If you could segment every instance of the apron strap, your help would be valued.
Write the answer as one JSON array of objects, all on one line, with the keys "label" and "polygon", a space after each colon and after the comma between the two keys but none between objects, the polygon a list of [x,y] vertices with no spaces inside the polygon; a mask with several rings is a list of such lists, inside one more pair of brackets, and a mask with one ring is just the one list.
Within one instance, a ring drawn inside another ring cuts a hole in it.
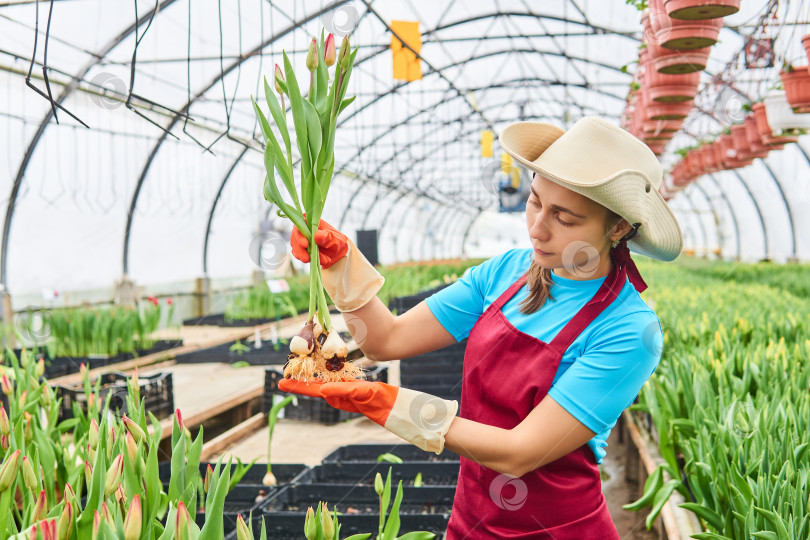
[{"label": "apron strap", "polygon": [[613,263],[611,271],[593,298],[583,306],[580,310],[555,337],[549,345],[558,351],[563,353],[590,323],[606,308],[615,300],[627,281],[628,277],[638,292],[643,292],[647,287],[631,257],[625,241],[623,241],[609,251]]}]

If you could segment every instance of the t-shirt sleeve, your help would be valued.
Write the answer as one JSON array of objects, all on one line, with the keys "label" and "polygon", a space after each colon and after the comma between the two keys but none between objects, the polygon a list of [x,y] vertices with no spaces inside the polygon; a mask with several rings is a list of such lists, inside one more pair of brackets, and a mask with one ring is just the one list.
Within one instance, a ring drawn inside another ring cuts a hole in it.
[{"label": "t-shirt sleeve", "polygon": [[488,260],[478,265],[473,267],[454,283],[427,298],[426,303],[433,314],[444,328],[459,342],[467,337],[485,309],[486,290],[491,282],[491,276],[503,259],[503,255]]},{"label": "t-shirt sleeve", "polygon": [[663,334],[658,317],[653,312],[641,312],[624,316],[607,330],[594,337],[583,355],[576,359],[550,389],[548,395],[591,430],[600,433],[612,427],[624,409],[631,405],[645,383],[656,369],[660,359],[663,342]]}]

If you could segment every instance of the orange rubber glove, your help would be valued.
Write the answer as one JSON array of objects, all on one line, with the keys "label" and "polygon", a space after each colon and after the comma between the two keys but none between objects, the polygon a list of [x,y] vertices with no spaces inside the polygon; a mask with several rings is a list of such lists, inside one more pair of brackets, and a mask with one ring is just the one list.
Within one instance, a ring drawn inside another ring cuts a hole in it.
[{"label": "orange rubber glove", "polygon": [[[384,284],[385,279],[368,261],[349,238],[321,219],[314,237],[316,244],[319,248],[319,258],[322,268],[322,285],[340,312],[350,312],[361,308],[374,298]],[[294,226],[290,241],[293,256],[305,263],[310,261],[308,250],[309,242]]]},{"label": "orange rubber glove", "polygon": [[[325,220],[321,219],[317,230],[314,236],[315,242],[319,249],[319,260],[323,268],[326,269],[330,267],[347,254],[349,248],[348,241],[348,237],[330,225]],[[309,242],[305,236],[299,231],[297,227],[293,227],[290,242],[293,256],[302,262],[307,263],[311,262],[308,250],[309,246]],[[306,220],[306,213],[303,218]]]},{"label": "orange rubber glove", "polygon": [[306,382],[289,379],[283,379],[278,386],[279,390],[314,397],[322,397],[333,407],[350,412],[360,413],[407,441],[424,450],[440,454],[444,448],[444,437],[449,429],[458,409],[458,403],[420,392],[379,382],[355,381],[326,383],[314,381]]}]

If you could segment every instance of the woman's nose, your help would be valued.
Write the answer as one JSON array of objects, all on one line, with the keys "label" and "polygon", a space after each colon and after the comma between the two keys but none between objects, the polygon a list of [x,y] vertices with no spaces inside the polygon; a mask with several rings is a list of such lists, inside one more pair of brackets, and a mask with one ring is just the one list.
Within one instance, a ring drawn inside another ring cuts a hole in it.
[{"label": "woman's nose", "polygon": [[537,212],[531,225],[529,231],[531,236],[540,240],[546,240],[549,236],[550,230],[545,221],[545,216],[542,211]]}]

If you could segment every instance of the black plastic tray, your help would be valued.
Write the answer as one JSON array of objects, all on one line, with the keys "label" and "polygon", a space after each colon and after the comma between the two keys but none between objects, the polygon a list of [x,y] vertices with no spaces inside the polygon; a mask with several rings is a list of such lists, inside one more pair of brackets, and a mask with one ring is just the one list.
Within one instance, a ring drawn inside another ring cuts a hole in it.
[{"label": "black plastic tray", "polygon": [[438,455],[432,452],[426,452],[410,444],[398,444],[394,445],[384,444],[357,444],[340,447],[325,457],[321,463],[372,462],[377,462],[377,458],[382,454],[389,453],[395,455],[406,462],[460,462],[459,455],[447,450]]},{"label": "black plastic tray", "polygon": [[[268,540],[303,540],[304,534],[305,512],[274,512],[263,515]],[[450,514],[401,514],[400,535],[414,531],[425,531],[435,533],[438,540],[443,540]],[[379,527],[379,514],[371,515],[339,515],[338,520],[341,526],[340,533],[341,538],[346,538],[354,534],[371,533],[371,539],[375,538]],[[252,520],[254,535],[258,539],[261,529],[262,515],[258,515],[254,512]],[[225,519],[225,540],[236,540],[237,536],[235,530],[228,531],[228,515]],[[247,523],[248,515],[242,515]],[[330,504],[330,510],[334,509],[329,501],[324,501]]]},{"label": "black plastic tray", "polygon": [[[306,484],[295,483],[281,489],[257,506],[264,514],[276,512],[305,512],[309,506],[316,506],[319,501],[326,501],[331,509],[337,508],[339,513],[348,514],[379,514],[379,498],[372,485]],[[403,498],[399,514],[449,514],[451,509],[456,490],[455,486],[439,486],[407,487],[403,486]],[[392,486],[392,501],[397,487]]]},{"label": "black plastic tray", "polygon": [[[281,463],[272,465],[272,471],[276,478],[279,485],[285,484],[290,482],[309,469],[308,465],[301,464],[293,464]],[[263,478],[266,473],[266,463],[255,463],[240,480],[240,484],[253,485],[262,485]],[[169,461],[159,463],[158,470],[159,476],[162,482],[168,483],[171,473],[171,465]],[[207,467],[209,464],[215,469],[216,463],[203,462],[199,464],[199,469],[201,478],[205,477]],[[221,466],[221,470],[228,465],[224,462]],[[236,465],[232,465],[231,469],[233,470]]]},{"label": "black plastic tray", "polygon": [[395,485],[399,480],[403,480],[403,486],[412,486],[417,475],[421,474],[423,486],[457,486],[460,461],[449,461],[447,462],[406,462],[398,464],[387,462],[374,463],[370,462],[357,462],[327,463],[311,468],[297,477],[295,483],[317,483],[373,485],[378,472],[385,481],[390,467],[392,476],[392,481]]},{"label": "black plastic tray", "polygon": [[[171,372],[159,372],[151,374],[139,376],[140,397],[145,400],[145,411],[153,413],[158,419],[170,416],[174,411],[173,386],[173,377]],[[129,377],[125,374],[120,372],[101,373],[101,384],[98,398],[103,402],[109,393],[113,393],[110,402],[110,410],[122,415],[127,413],[127,381]],[[52,385],[57,399],[61,398],[59,413],[59,421],[73,417],[73,404],[78,403],[86,413],[87,409],[87,400],[83,383],[75,385]],[[95,377],[90,384],[95,384]]]},{"label": "black plastic tray", "polygon": [[[297,405],[291,404],[287,405],[284,410],[284,418],[315,422],[331,425],[362,416],[358,413],[352,413],[331,407],[324,399],[300,395],[296,395]],[[278,390],[277,385],[283,378],[283,373],[274,369],[265,369],[265,383],[263,405],[263,412],[267,413],[272,406],[273,395],[288,395]],[[370,381],[388,382],[388,370],[387,366],[378,366],[366,372],[366,379]]]}]

